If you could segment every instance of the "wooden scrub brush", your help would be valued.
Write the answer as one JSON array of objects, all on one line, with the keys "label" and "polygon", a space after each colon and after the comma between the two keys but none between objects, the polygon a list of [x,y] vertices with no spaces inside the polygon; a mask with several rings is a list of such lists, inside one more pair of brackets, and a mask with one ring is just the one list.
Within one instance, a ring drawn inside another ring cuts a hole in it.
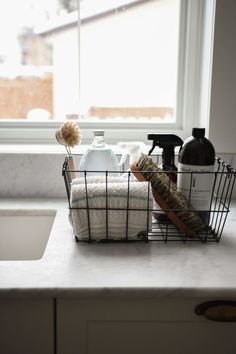
[{"label": "wooden scrub brush", "polygon": [[144,154],[142,154],[137,163],[130,166],[132,172],[139,181],[150,181],[152,188],[153,196],[158,205],[160,206],[177,228],[187,236],[194,236],[197,232],[201,231],[206,227],[196,210],[194,210],[187,199],[182,192],[178,191],[175,183],[171,181],[166,173],[164,173],[152,159],[151,157]]},{"label": "wooden scrub brush", "polygon": [[57,141],[61,144],[65,146],[67,152],[68,160],[68,164],[70,172],[71,178],[72,179],[76,178],[76,174],[75,169],[73,157],[70,148],[80,144],[81,135],[80,134],[80,129],[78,125],[74,122],[69,121],[62,124],[60,128],[56,130],[55,136]]}]

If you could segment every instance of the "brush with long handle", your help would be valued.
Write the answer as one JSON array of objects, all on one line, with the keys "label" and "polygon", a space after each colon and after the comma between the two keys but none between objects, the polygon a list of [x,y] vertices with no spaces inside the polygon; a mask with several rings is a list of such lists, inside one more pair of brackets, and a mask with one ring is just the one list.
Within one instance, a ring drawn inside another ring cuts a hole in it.
[{"label": "brush with long handle", "polygon": [[56,131],[55,136],[57,141],[61,144],[65,146],[67,153],[69,170],[70,172],[71,179],[72,181],[75,177],[76,179],[76,174],[73,156],[70,148],[80,143],[80,129],[76,123],[74,122],[66,122],[61,125],[61,127]]},{"label": "brush with long handle", "polygon": [[193,209],[186,197],[182,193],[178,191],[176,185],[169,178],[167,174],[162,171],[150,156],[142,154],[136,164],[131,165],[130,169],[139,181],[151,181],[153,196],[155,200],[179,230],[187,236],[194,236],[205,228],[205,226],[197,211]]}]

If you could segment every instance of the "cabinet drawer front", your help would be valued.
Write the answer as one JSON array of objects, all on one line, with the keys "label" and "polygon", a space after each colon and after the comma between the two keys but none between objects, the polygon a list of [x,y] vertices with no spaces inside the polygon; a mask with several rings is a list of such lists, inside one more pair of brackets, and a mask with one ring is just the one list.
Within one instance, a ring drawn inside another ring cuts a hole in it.
[{"label": "cabinet drawer front", "polygon": [[148,322],[144,321],[138,322],[116,322],[110,321],[104,322],[100,321],[96,322],[87,322],[87,354],[94,354],[100,353],[105,354],[131,354],[129,353],[142,354],[146,353],[151,354],[197,354],[201,353],[214,354],[235,354],[235,343],[234,339],[236,330],[236,324],[232,325],[228,324],[223,326],[215,323],[205,323],[187,322],[183,323],[179,322]]},{"label": "cabinet drawer front", "polygon": [[213,354],[235,354],[234,338],[236,331],[236,323],[223,323],[210,321],[204,317],[196,315],[195,309],[198,304],[207,300],[203,299],[180,299],[176,298],[166,299],[161,298],[157,299],[149,298],[137,299],[109,298],[74,299],[58,299],[58,354],[122,354],[145,354],[197,354],[202,353]]}]

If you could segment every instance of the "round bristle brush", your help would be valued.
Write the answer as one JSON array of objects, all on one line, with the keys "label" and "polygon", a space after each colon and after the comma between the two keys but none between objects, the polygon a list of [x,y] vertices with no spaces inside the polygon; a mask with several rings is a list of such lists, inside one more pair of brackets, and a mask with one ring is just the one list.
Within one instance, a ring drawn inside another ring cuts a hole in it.
[{"label": "round bristle brush", "polygon": [[70,172],[71,178],[72,179],[76,178],[76,174],[75,169],[73,157],[71,153],[71,149],[70,148],[80,144],[81,135],[80,134],[80,129],[78,125],[74,122],[69,121],[62,124],[60,128],[56,130],[55,136],[57,141],[61,144],[65,146],[67,152],[68,158],[68,164]]}]

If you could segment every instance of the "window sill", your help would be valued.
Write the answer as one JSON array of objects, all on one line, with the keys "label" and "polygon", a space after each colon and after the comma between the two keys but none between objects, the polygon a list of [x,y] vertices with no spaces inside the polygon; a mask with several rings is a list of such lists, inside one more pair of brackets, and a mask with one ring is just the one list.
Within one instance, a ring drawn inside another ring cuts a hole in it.
[{"label": "window sill", "polygon": [[65,148],[62,146],[54,144],[1,144],[0,147],[0,154],[65,154]]},{"label": "window sill", "polygon": [[[176,134],[182,138],[183,140],[189,136],[189,131],[184,130],[174,123],[159,124],[150,122],[122,123],[115,123],[100,121],[88,122],[78,121],[78,124],[81,130],[82,144],[90,144],[93,138],[93,129],[105,129],[105,141],[109,144],[116,144],[121,141],[140,141],[148,144],[147,138],[147,134],[160,131],[167,133]],[[6,145],[8,144],[17,146],[24,145],[37,145],[44,146],[42,145],[50,146],[57,143],[55,137],[55,131],[59,128],[62,123],[58,121],[50,122],[12,122],[2,121],[0,124],[0,139],[1,143]]]},{"label": "window sill", "polygon": [[[51,144],[39,144],[35,145],[29,144],[1,144],[0,147],[0,154],[38,154],[53,155],[53,154],[57,155],[61,155],[65,156],[66,155],[66,151],[65,147],[61,145]],[[80,144],[72,149],[72,154],[76,154],[83,155],[86,151],[90,144]],[[109,145],[116,154],[122,154],[122,152],[120,148],[115,144],[109,144]],[[146,154],[151,147],[151,144],[146,144],[147,149],[145,150]],[[155,152],[159,153],[161,150],[157,148],[156,147]]]}]

